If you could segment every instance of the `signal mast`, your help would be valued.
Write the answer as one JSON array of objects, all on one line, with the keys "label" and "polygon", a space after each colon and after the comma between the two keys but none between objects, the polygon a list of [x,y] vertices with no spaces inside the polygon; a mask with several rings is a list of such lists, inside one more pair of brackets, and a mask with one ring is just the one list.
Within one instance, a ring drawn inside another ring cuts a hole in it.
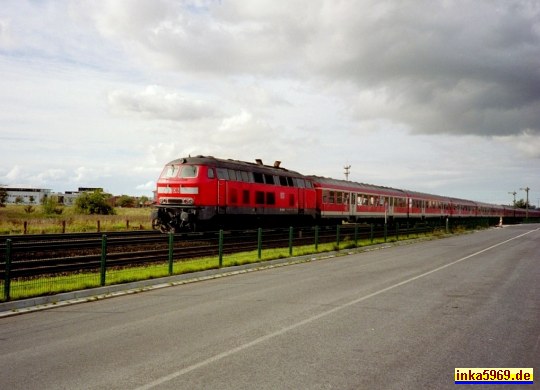
[{"label": "signal mast", "polygon": [[344,166],[344,172],[346,180],[347,181],[349,181],[349,178],[351,165],[348,165]]}]

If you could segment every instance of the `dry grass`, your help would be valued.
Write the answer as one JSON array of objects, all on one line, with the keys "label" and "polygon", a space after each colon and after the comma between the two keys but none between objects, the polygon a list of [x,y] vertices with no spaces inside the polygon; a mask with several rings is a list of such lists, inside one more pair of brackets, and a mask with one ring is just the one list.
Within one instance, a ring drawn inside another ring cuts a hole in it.
[{"label": "dry grass", "polygon": [[147,229],[151,228],[150,214],[151,208],[115,208],[116,215],[81,215],[76,213],[74,207],[63,207],[61,214],[48,215],[43,212],[42,206],[38,205],[31,207],[35,210],[29,214],[24,209],[28,206],[19,205],[8,205],[5,207],[0,208],[0,234],[24,234],[26,225],[26,234],[62,233],[65,225],[65,232],[96,232],[98,229],[98,220],[101,231],[113,231]]}]

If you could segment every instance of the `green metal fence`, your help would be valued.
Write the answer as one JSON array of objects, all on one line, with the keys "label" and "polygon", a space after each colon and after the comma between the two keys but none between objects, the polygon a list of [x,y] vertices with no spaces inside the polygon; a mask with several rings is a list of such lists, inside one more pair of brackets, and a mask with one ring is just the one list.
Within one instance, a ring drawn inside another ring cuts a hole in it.
[{"label": "green metal fence", "polygon": [[290,228],[286,239],[275,237],[261,229],[257,229],[254,242],[246,246],[247,250],[239,253],[238,243],[227,244],[228,238],[224,231],[219,231],[215,251],[216,255],[199,258],[187,259],[180,258],[181,250],[177,246],[174,234],[169,234],[167,243],[168,247],[168,261],[132,266],[113,267],[108,263],[109,247],[106,233],[101,238],[100,266],[90,270],[66,272],[35,277],[13,277],[13,256],[16,249],[11,239],[6,240],[4,259],[0,264],[4,268],[3,277],[0,281],[0,301],[7,301],[60,293],[173,275],[209,269],[299,255],[351,248],[375,243],[400,240],[434,232],[437,227],[425,225],[414,229],[400,228],[399,224],[395,224],[395,230],[389,233],[385,225],[382,237],[377,237],[374,224],[361,226],[356,225],[340,225],[332,227]]}]

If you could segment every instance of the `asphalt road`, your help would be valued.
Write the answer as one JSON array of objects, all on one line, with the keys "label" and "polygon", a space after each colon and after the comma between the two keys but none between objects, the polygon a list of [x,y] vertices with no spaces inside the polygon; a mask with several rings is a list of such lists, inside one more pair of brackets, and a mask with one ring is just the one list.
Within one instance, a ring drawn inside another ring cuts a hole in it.
[{"label": "asphalt road", "polygon": [[0,389],[384,389],[455,389],[453,374],[456,367],[535,367],[536,387],[540,378],[540,225],[523,225],[489,230],[470,234],[233,276],[0,319]]}]

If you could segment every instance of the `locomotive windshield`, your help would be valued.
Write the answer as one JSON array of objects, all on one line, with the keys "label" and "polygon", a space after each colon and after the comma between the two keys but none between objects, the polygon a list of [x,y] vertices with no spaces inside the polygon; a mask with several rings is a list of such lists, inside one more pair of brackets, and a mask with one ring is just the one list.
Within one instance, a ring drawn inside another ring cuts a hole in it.
[{"label": "locomotive windshield", "polygon": [[193,178],[197,177],[198,171],[198,166],[188,165],[183,165],[179,177],[182,178]]},{"label": "locomotive windshield", "polygon": [[166,166],[161,175],[160,178],[165,178],[165,179],[178,177],[181,178],[193,178],[197,177],[198,173],[198,166],[190,165],[182,165],[172,164]]}]

